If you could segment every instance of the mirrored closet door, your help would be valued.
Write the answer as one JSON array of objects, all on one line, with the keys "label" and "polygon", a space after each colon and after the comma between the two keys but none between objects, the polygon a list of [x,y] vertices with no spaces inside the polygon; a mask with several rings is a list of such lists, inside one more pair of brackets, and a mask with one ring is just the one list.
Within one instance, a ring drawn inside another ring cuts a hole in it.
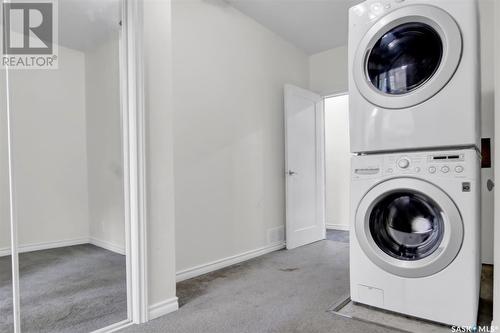
[{"label": "mirrored closet door", "polygon": [[[8,80],[9,108],[12,115],[12,156],[16,231],[15,236],[18,254],[20,332],[90,332],[128,319],[127,298],[126,237],[124,198],[124,170],[120,70],[121,2],[117,0],[50,0],[32,8],[20,6],[10,8],[11,42],[13,55],[16,48],[37,48],[34,58],[27,57],[24,64],[17,63],[8,68]],[[9,260],[4,255],[0,260],[0,284],[2,332],[12,331],[12,315],[2,313],[13,301],[3,301],[9,297]],[[0,236],[1,248],[8,248],[8,216],[4,216],[4,192],[0,197],[2,223]],[[2,159],[0,181],[4,190],[5,167]],[[57,34],[50,34],[49,27],[57,30]],[[4,157],[6,148],[2,146],[0,152]],[[23,25],[30,21],[28,29]]]}]

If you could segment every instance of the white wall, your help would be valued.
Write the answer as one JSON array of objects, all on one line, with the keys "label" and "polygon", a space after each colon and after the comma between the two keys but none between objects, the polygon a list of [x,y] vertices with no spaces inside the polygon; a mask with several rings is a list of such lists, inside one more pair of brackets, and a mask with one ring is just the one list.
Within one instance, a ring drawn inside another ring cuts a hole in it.
[{"label": "white wall", "polygon": [[283,84],[290,83],[304,87],[308,86],[308,57],[301,51],[223,1],[193,1],[173,1],[173,29],[175,128],[175,154],[176,248],[177,270],[181,271],[218,260],[279,243],[284,233],[284,140],[283,115]]},{"label": "white wall", "polygon": [[340,46],[342,47],[335,48],[310,56],[309,60],[310,76],[310,89],[324,96],[346,92],[348,91],[348,51],[347,46]]},{"label": "white wall", "polygon": [[119,37],[117,33],[116,36],[110,36],[109,40],[91,50],[85,52],[86,96],[86,125],[88,176],[89,226],[91,239],[94,244],[100,245],[121,253],[125,252],[125,235],[123,181],[123,168],[120,91],[119,52]]},{"label": "white wall", "polygon": [[[11,71],[10,77],[11,106],[14,116],[14,144],[13,151],[15,163],[16,200],[18,219],[18,238],[20,246],[88,238],[88,210],[85,111],[85,88],[84,53],[60,47],[59,69],[46,71],[28,70]],[[5,249],[9,244],[0,244],[0,248]],[[2,153],[2,159],[6,158],[6,154]]]},{"label": "white wall", "polygon": [[161,315],[177,309],[177,300],[175,296],[175,222],[174,199],[173,149],[172,63],[171,4],[169,0],[149,0],[144,2],[144,53],[145,71],[144,75],[146,112],[147,120],[147,185],[148,209],[147,216],[148,248],[149,300],[150,308],[155,316]]},{"label": "white wall", "polygon": [[[494,71],[491,69],[494,62],[494,43],[492,43],[494,36],[494,4],[495,0],[479,0],[481,36],[481,68],[482,114],[482,137],[488,137],[492,139],[492,145],[494,142]],[[493,179],[493,168],[481,169],[482,183],[482,259],[484,263],[493,264],[493,215],[494,193],[488,191],[486,184],[489,179]],[[493,159],[492,163],[496,162]]]},{"label": "white wall", "polygon": [[349,128],[348,124],[349,120],[349,115],[348,94],[325,99],[325,155],[326,161],[325,165],[326,173],[326,220],[327,228],[341,230],[349,230],[350,221],[349,217],[350,183],[350,163]]}]

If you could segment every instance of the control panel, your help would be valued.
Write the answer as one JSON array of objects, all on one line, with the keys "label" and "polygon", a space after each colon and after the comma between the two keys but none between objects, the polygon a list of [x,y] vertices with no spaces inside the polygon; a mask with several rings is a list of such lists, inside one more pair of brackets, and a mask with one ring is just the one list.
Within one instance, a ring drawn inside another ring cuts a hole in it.
[{"label": "control panel", "polygon": [[370,161],[370,163],[361,163],[357,166],[353,162],[353,177],[359,179],[402,176],[426,176],[465,178],[467,175],[466,157],[464,153],[410,153],[408,154],[392,154],[373,157],[359,157]]},{"label": "control panel", "polygon": [[407,0],[368,0],[353,7],[352,9],[354,14],[359,17],[366,17],[370,21],[374,20],[392,10],[404,4]]},{"label": "control panel", "polygon": [[386,157],[384,163],[385,174],[426,174],[445,175],[458,175],[463,174],[465,170],[465,166],[464,164],[465,158],[463,154],[424,154],[420,155],[416,154],[412,154],[411,156],[399,155],[401,156],[391,155]]}]

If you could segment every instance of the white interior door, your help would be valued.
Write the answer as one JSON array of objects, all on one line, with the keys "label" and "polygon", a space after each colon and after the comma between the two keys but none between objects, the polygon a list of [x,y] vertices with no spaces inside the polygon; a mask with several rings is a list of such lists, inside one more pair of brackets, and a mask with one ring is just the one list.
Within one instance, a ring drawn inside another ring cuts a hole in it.
[{"label": "white interior door", "polygon": [[320,240],[325,239],[326,228],[325,221],[325,179],[324,156],[324,113],[323,100],[321,96],[306,90],[286,84],[284,91],[285,95],[285,143],[286,175],[286,241],[287,249],[291,249]]}]

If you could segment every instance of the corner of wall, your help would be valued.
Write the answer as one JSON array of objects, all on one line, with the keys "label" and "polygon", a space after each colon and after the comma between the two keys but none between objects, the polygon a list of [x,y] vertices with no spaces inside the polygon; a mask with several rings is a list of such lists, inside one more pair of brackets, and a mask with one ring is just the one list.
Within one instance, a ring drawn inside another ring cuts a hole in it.
[{"label": "corner of wall", "polygon": [[177,309],[175,266],[175,229],[173,163],[173,134],[172,127],[173,115],[172,92],[172,47],[171,24],[171,1],[144,1],[143,14],[144,29],[143,34],[144,64],[144,100],[147,123],[146,144],[146,159],[148,211],[148,223],[147,227],[148,239],[148,279],[150,315],[155,316],[164,314]]}]

